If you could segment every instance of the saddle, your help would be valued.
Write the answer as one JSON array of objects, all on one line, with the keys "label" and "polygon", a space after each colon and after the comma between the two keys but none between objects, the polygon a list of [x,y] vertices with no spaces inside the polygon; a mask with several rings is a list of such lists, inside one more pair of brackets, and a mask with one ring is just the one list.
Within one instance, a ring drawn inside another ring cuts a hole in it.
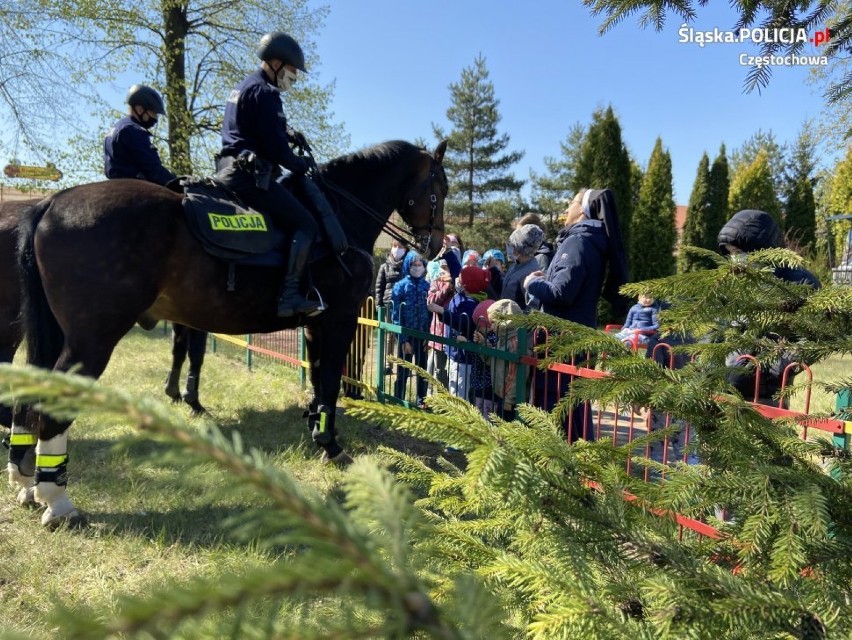
[{"label": "saddle", "polygon": [[[189,228],[208,254],[232,263],[253,262],[252,257],[275,253],[282,244],[284,237],[282,232],[273,227],[266,215],[250,208],[240,201],[239,197],[214,177],[186,178],[181,180],[184,213]],[[280,262],[280,254],[275,262]]]}]

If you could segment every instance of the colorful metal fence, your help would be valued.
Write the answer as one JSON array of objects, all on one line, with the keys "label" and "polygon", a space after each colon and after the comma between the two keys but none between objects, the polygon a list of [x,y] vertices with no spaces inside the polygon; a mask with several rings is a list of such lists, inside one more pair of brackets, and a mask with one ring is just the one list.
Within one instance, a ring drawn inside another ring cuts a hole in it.
[{"label": "colorful metal fence", "polygon": [[[505,399],[511,395],[517,403],[526,402],[548,409],[568,390],[574,378],[599,378],[609,374],[595,368],[595,358],[549,365],[545,370],[539,370],[529,345],[546,342],[546,332],[542,329],[532,335],[519,329],[511,349],[504,348],[508,340],[501,342],[498,329],[492,341],[471,342],[403,328],[387,320],[394,310],[376,306],[373,298],[368,298],[362,307],[357,330],[345,364],[342,391],[345,396],[358,398],[366,389],[383,402],[393,402],[414,408],[431,391],[425,382],[401,366],[388,364],[388,354],[403,356],[419,365],[431,364],[427,343],[442,344],[470,363],[470,367],[438,366],[429,370],[450,389],[461,392],[487,416],[492,411],[511,419],[513,407],[506,407]],[[674,416],[657,412],[650,408],[603,406],[588,403],[566,414],[563,425],[567,440],[609,438],[615,446],[628,444],[654,431],[667,430],[662,440],[637,443],[637,454],[665,465],[678,461],[690,464],[698,460],[689,448],[695,436],[690,425]],[[794,411],[785,407],[783,399],[775,406],[758,403],[761,368],[756,367],[754,406],[765,417],[791,419],[800,426],[800,436],[806,439],[815,432],[830,435],[836,447],[847,448],[852,430],[852,422],[809,415],[812,374],[809,366],[792,363],[783,371],[782,388],[786,387],[795,368],[800,367],[805,378],[804,412]],[[304,387],[308,368],[302,330],[290,330],[269,334],[240,337],[215,335],[213,340],[222,340],[244,348],[247,366],[251,367],[254,357],[271,358],[297,368]],[[676,520],[681,531],[716,538],[722,534],[705,523],[677,514],[659,514]],[[672,368],[676,364],[670,346],[661,342],[655,346],[650,356]],[[650,480],[666,476],[628,461],[627,471]],[[405,354],[400,346],[408,341],[427,354]],[[474,377],[474,366],[478,375],[490,374],[492,385],[489,389]],[[495,389],[494,379],[502,380],[503,386]],[[485,335],[485,326],[475,327]],[[463,376],[471,378],[461,384]],[[637,343],[633,348],[645,348]]]}]

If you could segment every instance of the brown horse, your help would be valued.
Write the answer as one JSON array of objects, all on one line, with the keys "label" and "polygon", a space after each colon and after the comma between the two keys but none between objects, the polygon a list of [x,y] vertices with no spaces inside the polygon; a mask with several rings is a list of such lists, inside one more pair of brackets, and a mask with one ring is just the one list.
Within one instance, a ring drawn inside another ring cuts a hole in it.
[{"label": "brown horse", "polygon": [[[41,198],[0,202],[0,363],[11,363],[23,337],[23,326],[20,318],[21,302],[20,279],[16,257],[16,249],[18,241],[17,225],[22,213],[37,204]],[[196,415],[206,412],[198,397],[200,373],[206,349],[207,333],[179,325],[173,325],[172,363],[165,387],[166,394],[176,402],[185,401]],[[0,403],[0,427],[10,428],[12,423],[12,408]],[[188,355],[190,362],[185,394],[181,394],[179,388],[181,369]]]},{"label": "brown horse", "polygon": [[[114,180],[75,187],[54,195],[38,204],[19,226],[20,267],[25,285],[24,313],[29,363],[63,372],[78,364],[82,373],[96,378],[103,372],[117,343],[138,319],[166,319],[202,330],[232,334],[269,332],[305,325],[313,398],[308,408],[308,426],[325,459],[343,463],[349,460],[336,438],[335,411],[345,358],[356,328],[359,308],[372,283],[372,248],[394,209],[400,213],[421,251],[431,259],[442,248],[443,206],[448,187],[442,164],[446,140],[432,154],[407,142],[393,141],[333,160],[319,170],[322,181],[336,193],[341,224],[352,247],[342,256],[327,255],[311,264],[310,278],[327,306],[317,317],[280,319],[276,314],[275,298],[280,276],[278,268],[240,267],[236,275],[237,291],[227,292],[228,266],[205,253],[184,222],[180,196],[164,188],[139,180]],[[59,421],[31,410],[22,426],[13,425],[12,438],[21,444],[10,449],[9,480],[20,488],[18,499],[22,504],[34,500],[48,506],[41,521],[48,525],[81,519],[66,493],[67,430],[71,421]]]},{"label": "brown horse", "polygon": [[[0,363],[8,363],[12,361],[23,336],[23,327],[19,317],[21,308],[21,290],[17,264],[15,256],[18,236],[17,229],[18,222],[23,213],[39,202],[39,198],[30,200],[8,201],[0,203]],[[0,426],[11,427],[12,419],[11,408],[0,404]]]}]

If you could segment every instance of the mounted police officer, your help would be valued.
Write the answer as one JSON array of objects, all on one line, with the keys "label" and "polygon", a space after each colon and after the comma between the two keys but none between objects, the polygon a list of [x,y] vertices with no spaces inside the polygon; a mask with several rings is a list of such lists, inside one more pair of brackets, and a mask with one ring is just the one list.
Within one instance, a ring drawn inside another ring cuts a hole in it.
[{"label": "mounted police officer", "polygon": [[280,175],[279,165],[291,172],[294,190],[319,215],[334,250],[340,254],[348,248],[347,240],[331,207],[317,186],[307,174],[314,167],[312,159],[294,154],[289,142],[308,148],[304,136],[288,127],[279,94],[291,88],[300,71],[305,72],[304,54],[297,41],[285,33],[275,32],[263,35],[256,52],[261,62],[260,68],[249,76],[232,92],[227,101],[222,131],[222,150],[217,163],[218,177],[250,206],[268,215],[276,226],[292,234],[285,274],[278,296],[277,311],[280,317],[318,312],[318,303],[304,297],[300,291],[300,284],[318,227],[313,215],[291,192],[276,180]]},{"label": "mounted police officer", "polygon": [[[126,100],[130,114],[118,121],[110,131],[104,141],[105,157],[105,174],[108,179],[125,178],[141,179],[163,185],[174,179],[175,175],[163,167],[158,153],[151,141],[150,129],[158,123],[158,116],[165,114],[165,106],[160,94],[149,86],[136,84],[129,89]],[[194,413],[201,413],[205,411],[198,398],[200,372],[204,359],[208,336],[207,332],[173,323],[173,355],[172,366],[165,385],[165,392],[174,400],[182,399],[193,408]],[[182,396],[179,390],[181,368],[188,353],[190,365],[186,380],[186,390]]]},{"label": "mounted police officer", "polygon": [[164,185],[174,179],[175,175],[163,167],[160,157],[152,142],[150,129],[157,124],[159,115],[165,115],[164,102],[159,94],[149,86],[136,84],[130,88],[127,95],[128,115],[117,121],[104,140],[104,171],[107,178],[136,178]]}]

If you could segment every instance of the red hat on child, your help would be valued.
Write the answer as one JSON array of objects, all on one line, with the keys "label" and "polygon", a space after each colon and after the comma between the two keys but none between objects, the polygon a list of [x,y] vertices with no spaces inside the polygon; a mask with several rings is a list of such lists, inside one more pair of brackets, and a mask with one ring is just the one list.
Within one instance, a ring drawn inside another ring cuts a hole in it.
[{"label": "red hat on child", "polygon": [[490,328],[491,322],[488,313],[488,309],[494,304],[493,300],[488,299],[479,303],[473,311],[472,319],[476,328],[479,329],[485,329]]},{"label": "red hat on child", "polygon": [[491,275],[489,270],[474,266],[467,266],[462,269],[460,273],[460,280],[465,292],[472,294],[485,291],[491,280]]}]

